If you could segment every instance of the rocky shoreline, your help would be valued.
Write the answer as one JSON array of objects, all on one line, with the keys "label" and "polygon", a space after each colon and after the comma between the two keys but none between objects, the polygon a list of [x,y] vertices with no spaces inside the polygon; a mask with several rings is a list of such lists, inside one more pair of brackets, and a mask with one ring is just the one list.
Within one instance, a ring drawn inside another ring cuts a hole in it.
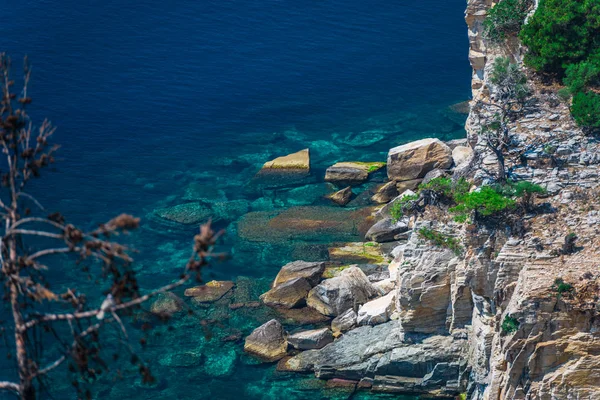
[{"label": "rocky shoreline", "polygon": [[[507,166],[512,178],[540,184],[547,191],[536,212],[525,215],[526,234],[514,235],[503,226],[457,224],[440,210],[426,208],[421,214],[395,219],[389,214],[393,204],[414,193],[418,186],[441,176],[466,177],[475,185],[486,183],[497,162],[478,136],[479,128],[472,112],[467,122],[467,139],[445,143],[431,137],[390,149],[386,163],[339,162],[327,169],[325,180],[336,184],[339,190],[326,196],[341,207],[360,197],[369,213],[355,214],[353,218],[363,219],[362,233],[368,242],[353,242],[329,248],[328,261],[296,261],[283,266],[270,288],[260,299],[268,307],[321,314],[321,322],[308,321],[303,329],[288,333],[276,317],[254,330],[245,340],[245,351],[267,362],[278,361],[277,370],[308,373],[346,388],[421,395],[425,397],[472,399],[600,399],[600,355],[599,320],[600,276],[597,270],[597,238],[600,210],[597,204],[600,145],[595,138],[585,135],[572,120],[568,106],[557,99],[556,92],[535,81],[533,89],[540,108],[509,123],[512,140],[508,149]],[[493,96],[487,78],[494,59],[507,55],[519,61],[523,51],[517,42],[503,50],[489,45],[482,36],[482,23],[493,2],[487,0],[469,0],[466,13],[470,44],[469,58],[473,67],[473,103]],[[342,226],[340,219],[308,218],[298,213],[282,219],[281,229],[289,229],[290,235],[304,230],[318,233]],[[433,229],[459,241],[464,248],[459,252],[435,244],[418,234],[424,229]],[[365,182],[385,168],[388,176],[367,196],[352,192],[352,185]],[[556,249],[573,230],[584,245],[575,254],[567,256]],[[556,282],[570,281],[570,295],[557,295],[556,286]],[[278,159],[267,165],[281,175],[287,171],[272,166]],[[261,221],[245,229],[253,233]],[[505,329],[507,319],[515,328]]]}]

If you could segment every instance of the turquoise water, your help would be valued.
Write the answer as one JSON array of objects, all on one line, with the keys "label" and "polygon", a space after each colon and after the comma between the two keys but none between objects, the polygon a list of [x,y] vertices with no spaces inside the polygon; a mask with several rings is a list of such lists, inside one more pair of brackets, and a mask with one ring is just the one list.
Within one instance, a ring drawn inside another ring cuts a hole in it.
[{"label": "turquoise water", "polygon": [[[90,228],[122,211],[142,217],[142,228],[126,240],[139,250],[135,258],[142,284],[151,288],[174,280],[187,259],[195,226],[164,222],[155,211],[183,204],[195,203],[193,215],[211,214],[227,232],[221,247],[232,257],[205,272],[205,279],[233,279],[239,284],[234,298],[207,309],[192,305],[196,316],[178,315],[167,324],[144,315],[131,322],[132,341],[147,335],[149,345],[141,353],[151,364],[159,383],[148,388],[128,380],[112,382],[107,377],[91,387],[99,398],[241,398],[256,399],[349,398],[350,393],[322,390],[323,383],[305,376],[277,373],[272,365],[260,365],[242,353],[242,342],[224,342],[220,339],[234,334],[244,336],[274,315],[264,308],[229,310],[228,302],[253,301],[266,289],[282,264],[295,259],[323,260],[331,243],[361,240],[363,214],[358,210],[369,204],[359,195],[383,177],[354,190],[359,197],[345,209],[335,208],[321,198],[333,189],[322,182],[325,168],[338,160],[385,161],[388,148],[415,139],[432,136],[448,139],[463,137],[464,116],[453,113],[448,106],[468,99],[470,74],[463,0],[294,2],[285,0],[179,1],[172,2],[64,1],[60,2],[7,0],[0,30],[2,49],[17,59],[28,53],[33,66],[31,115],[40,119],[48,116],[59,128],[54,139],[62,145],[56,169],[31,188],[49,210],[61,210],[71,222]],[[308,178],[264,187],[253,183],[254,175],[266,160],[310,147],[313,174]],[[321,216],[340,222],[339,228],[323,232],[285,230],[285,220],[314,218]],[[67,285],[82,279],[59,259],[53,284]],[[58,371],[48,383],[56,398],[68,398],[68,380]],[[279,230],[264,227],[274,217],[283,221]],[[155,328],[148,334],[141,329],[147,318]]]}]

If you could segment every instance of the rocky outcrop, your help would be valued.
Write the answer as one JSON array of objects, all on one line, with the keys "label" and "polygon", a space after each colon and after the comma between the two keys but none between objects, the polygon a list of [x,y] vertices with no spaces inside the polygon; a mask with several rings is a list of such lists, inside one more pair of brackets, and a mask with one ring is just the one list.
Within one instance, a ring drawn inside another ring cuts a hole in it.
[{"label": "rocky outcrop", "polygon": [[244,350],[266,362],[274,362],[286,356],[287,352],[287,343],[284,334],[283,326],[276,320],[272,319],[254,330],[245,340]]},{"label": "rocky outcrop", "polygon": [[385,163],[379,162],[339,162],[326,169],[325,181],[330,182],[348,184],[356,184],[364,182],[368,179],[370,174],[379,170],[385,166]]},{"label": "rocky outcrop", "polygon": [[408,181],[423,178],[428,172],[438,168],[441,169],[447,169],[451,167],[452,163],[452,150],[445,144],[438,139],[431,138],[420,140],[393,148],[389,151],[387,161],[387,170],[389,179],[399,181]]},{"label": "rocky outcrop", "polygon": [[306,351],[286,361],[286,369],[294,371],[315,371],[316,376],[322,379],[331,379],[335,378],[367,382],[375,389],[389,392],[412,393],[428,392],[441,395],[457,393],[465,384],[466,363],[460,359],[466,354],[466,340],[449,336],[435,336],[423,339],[416,336],[406,336],[398,320],[379,325],[359,327],[345,334],[333,343],[319,350]]},{"label": "rocky outcrop", "polygon": [[332,320],[331,324],[331,328],[334,334],[345,332],[357,326],[357,315],[353,308],[349,308],[349,309],[342,313]]},{"label": "rocky outcrop", "polygon": [[337,316],[349,309],[365,303],[377,294],[376,290],[372,285],[362,270],[357,267],[351,267],[344,270],[339,276],[325,280],[311,290],[308,296],[307,304],[321,313],[328,316]]}]

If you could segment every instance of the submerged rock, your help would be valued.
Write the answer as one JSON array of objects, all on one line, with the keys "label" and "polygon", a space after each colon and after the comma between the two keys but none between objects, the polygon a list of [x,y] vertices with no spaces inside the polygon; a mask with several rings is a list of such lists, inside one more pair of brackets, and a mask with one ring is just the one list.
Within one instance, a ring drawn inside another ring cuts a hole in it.
[{"label": "submerged rock", "polygon": [[195,301],[200,302],[214,302],[220,299],[231,290],[234,286],[234,282],[230,281],[215,281],[213,280],[204,285],[186,289],[184,295],[189,297],[193,297]]},{"label": "submerged rock", "polygon": [[272,319],[254,330],[245,340],[244,351],[256,356],[266,362],[274,362],[286,356],[287,352],[287,343],[284,334],[283,326],[276,320]]},{"label": "submerged rock", "polygon": [[169,292],[159,294],[156,299],[152,304],[150,309],[151,313],[161,316],[170,315],[174,314],[181,311],[183,307],[183,300],[174,294]]},{"label": "submerged rock", "polygon": [[362,270],[356,267],[349,267],[343,271],[339,276],[325,280],[311,290],[307,299],[307,304],[324,315],[332,316],[336,316],[357,305],[366,303],[369,299],[377,294],[376,290],[372,285]]},{"label": "submerged rock", "polygon": [[353,194],[352,189],[350,186],[346,187],[346,188],[332,194],[328,196],[328,198],[338,205],[342,206],[346,205],[350,201]]},{"label": "submerged rock", "polygon": [[347,243],[342,246],[329,248],[329,257],[331,261],[337,261],[345,263],[358,263],[365,264],[363,263],[376,264],[386,262],[381,250],[380,244],[373,242],[356,242],[354,243]]},{"label": "submerged rock", "polygon": [[413,180],[422,178],[430,171],[437,168],[443,169],[447,169],[451,167],[453,161],[452,156],[452,150],[445,144],[438,139],[429,138],[420,140],[396,147],[391,149],[388,154],[388,177],[390,180],[403,181]]},{"label": "submerged rock", "polygon": [[288,336],[287,340],[290,345],[297,349],[302,350],[319,349],[332,342],[333,342],[332,332],[327,328],[318,329],[298,332]]},{"label": "submerged rock", "polygon": [[385,163],[381,162],[339,162],[330,167],[326,170],[325,181],[337,183],[346,183],[353,184],[365,182],[369,177],[370,174],[377,171],[385,166]]},{"label": "submerged rock", "polygon": [[158,217],[159,221],[169,222],[186,225],[197,225],[208,221],[213,215],[212,209],[198,202],[193,202],[191,203],[185,203],[170,207],[158,209],[153,212],[154,216]]},{"label": "submerged rock", "polygon": [[229,348],[225,349],[219,348],[218,351],[210,352],[207,356],[204,365],[204,371],[207,375],[215,377],[222,377],[232,375],[235,369],[237,358],[237,354],[234,349]]},{"label": "submerged rock", "polygon": [[314,242],[330,242],[334,240],[342,241],[347,240],[359,240],[360,235],[365,233],[372,223],[370,219],[371,210],[367,208],[356,210],[319,206],[312,206],[308,207],[293,207],[282,211],[262,212],[252,212],[247,214],[238,221],[237,228],[238,235],[244,240],[262,242],[282,242],[289,246],[290,239]]},{"label": "submerged rock", "polygon": [[293,261],[283,266],[277,275],[273,283],[274,287],[296,278],[304,278],[313,286],[318,283],[325,268],[325,262],[319,262]]},{"label": "submerged rock", "polygon": [[299,277],[285,282],[275,286],[270,290],[262,295],[260,297],[264,304],[270,306],[278,306],[288,308],[292,308],[303,305],[305,304],[305,300],[312,287],[308,281],[304,277]]}]

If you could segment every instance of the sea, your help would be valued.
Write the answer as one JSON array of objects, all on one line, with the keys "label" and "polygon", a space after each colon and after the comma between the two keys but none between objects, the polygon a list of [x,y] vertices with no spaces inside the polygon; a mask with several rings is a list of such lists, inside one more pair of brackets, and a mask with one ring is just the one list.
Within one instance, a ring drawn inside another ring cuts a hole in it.
[{"label": "sea", "polygon": [[[200,222],[211,217],[215,228],[226,230],[217,248],[229,256],[203,270],[203,280],[233,280],[237,285],[232,298],[210,306],[184,300],[193,313],[180,312],[166,322],[152,317],[149,305],[128,320],[129,343],[114,329],[107,329],[107,360],[117,346],[124,357],[108,363],[110,372],[81,384],[96,399],[417,399],[413,397],[331,388],[313,376],[278,372],[273,364],[260,363],[243,352],[243,338],[274,315],[264,307],[231,309],[230,303],[253,303],[267,289],[281,266],[296,259],[326,261],[331,244],[363,241],[364,210],[375,187],[386,179],[384,173],[353,189],[355,198],[343,209],[324,198],[338,188],[324,183],[324,169],[339,161],[385,161],[389,148],[420,138],[435,137],[445,140],[463,138],[465,117],[453,106],[470,99],[470,72],[464,0],[261,0],[127,0],[3,0],[0,50],[10,54],[17,83],[26,54],[32,67],[29,114],[37,126],[47,117],[57,128],[52,141],[60,145],[55,164],[27,188],[49,212],[60,211],[69,222],[89,230],[123,212],[141,217],[141,228],[121,239],[135,249],[135,269],[144,290],[175,281],[182,272]],[[90,290],[90,302],[102,300],[98,291],[109,286],[101,277],[84,275],[67,256],[50,262],[49,279],[55,286]],[[263,182],[255,176],[266,161],[307,148],[311,150],[311,175],[306,177]],[[79,377],[65,368],[57,368],[43,383],[41,398],[78,399],[72,384]],[[128,359],[132,350],[148,364],[157,382],[145,385]],[[308,228],[301,224],[326,220],[333,229]],[[63,350],[49,339],[46,351],[47,359]],[[299,328],[293,320],[281,319],[289,332]],[[10,379],[14,365],[9,362],[0,371]]]}]

